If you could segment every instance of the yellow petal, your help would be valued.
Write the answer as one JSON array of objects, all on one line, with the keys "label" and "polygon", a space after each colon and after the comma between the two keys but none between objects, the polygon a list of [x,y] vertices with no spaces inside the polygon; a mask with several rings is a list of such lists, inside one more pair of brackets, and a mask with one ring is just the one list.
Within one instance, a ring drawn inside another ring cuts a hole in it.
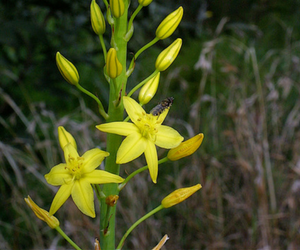
[{"label": "yellow petal", "polygon": [[170,127],[163,125],[161,125],[158,130],[158,132],[156,135],[156,139],[155,144],[160,147],[168,149],[173,148],[177,146],[182,142],[184,138],[174,129]]},{"label": "yellow petal", "polygon": [[99,125],[96,126],[96,128],[103,132],[116,134],[124,136],[127,136],[133,133],[138,133],[139,131],[138,127],[135,124],[127,122],[110,122],[112,123],[107,123]]},{"label": "yellow petal", "polygon": [[55,166],[54,166],[49,173],[44,176],[47,182],[52,185],[55,186],[62,185],[66,183],[68,183],[72,180],[72,176],[70,175],[69,171],[66,167],[67,165],[63,163],[60,164]]},{"label": "yellow petal", "polygon": [[123,103],[125,108],[128,115],[132,121],[132,122],[136,123],[141,116],[146,113],[142,107],[133,99],[129,97],[124,96],[123,99]]},{"label": "yellow petal", "polygon": [[94,200],[94,195],[93,190],[91,186],[88,182],[83,179],[80,179],[75,182],[72,192],[72,198],[74,202],[80,211],[85,214],[93,218],[95,217]]},{"label": "yellow petal", "polygon": [[82,156],[82,157],[84,160],[84,161],[81,172],[83,174],[89,173],[95,169],[101,164],[105,157],[109,156],[109,153],[101,150],[97,148],[86,151]]},{"label": "yellow petal", "polygon": [[123,178],[119,176],[108,172],[103,170],[95,170],[92,172],[84,175],[83,179],[88,182],[92,184],[97,184],[114,183],[120,183],[124,181],[124,179]]},{"label": "yellow petal", "polygon": [[135,159],[141,155],[145,150],[146,146],[146,141],[147,141],[143,136],[142,138],[141,134],[133,133],[135,134],[130,135],[124,139],[117,153],[117,158],[116,162],[117,164],[121,164],[126,163]]},{"label": "yellow petal", "polygon": [[155,184],[157,182],[158,168],[158,158],[156,148],[154,143],[148,140],[147,142],[147,146],[145,152],[145,156],[149,171],[152,180]]},{"label": "yellow petal", "polygon": [[70,143],[68,144],[64,147],[64,154],[65,160],[67,164],[73,159],[77,159],[79,156],[77,151],[75,147]]},{"label": "yellow petal", "polygon": [[69,184],[65,184],[60,187],[53,200],[51,205],[49,213],[52,215],[63,205],[70,195],[73,187],[73,182]]},{"label": "yellow petal", "polygon": [[58,129],[59,142],[62,149],[63,150],[65,146],[69,143],[71,143],[74,147],[76,150],[77,148],[76,142],[74,138],[70,133],[65,130],[63,126],[59,126]]}]

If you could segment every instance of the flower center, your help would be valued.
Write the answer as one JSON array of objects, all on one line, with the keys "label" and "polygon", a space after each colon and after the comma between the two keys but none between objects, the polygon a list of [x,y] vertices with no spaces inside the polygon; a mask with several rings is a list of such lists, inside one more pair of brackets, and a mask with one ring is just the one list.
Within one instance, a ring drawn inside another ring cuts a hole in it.
[{"label": "flower center", "polygon": [[72,176],[76,179],[80,179],[81,175],[81,171],[84,159],[83,157],[75,157],[77,158],[70,156],[72,155],[68,155],[67,165],[66,169],[67,168]]},{"label": "flower center", "polygon": [[141,133],[143,137],[154,142],[156,141],[156,133],[158,132],[158,128],[160,124],[160,122],[157,116],[154,116],[150,114],[147,114],[143,112],[142,114],[143,115],[138,118],[138,123],[136,124],[140,130]]}]

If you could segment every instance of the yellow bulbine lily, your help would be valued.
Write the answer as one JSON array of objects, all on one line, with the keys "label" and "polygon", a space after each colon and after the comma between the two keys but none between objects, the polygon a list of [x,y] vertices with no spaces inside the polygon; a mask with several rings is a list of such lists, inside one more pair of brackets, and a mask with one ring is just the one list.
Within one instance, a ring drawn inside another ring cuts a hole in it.
[{"label": "yellow bulbine lily", "polygon": [[133,123],[127,122],[115,122],[103,124],[96,126],[100,131],[127,136],[123,141],[117,152],[117,158],[116,160],[117,164],[123,164],[135,159],[144,153],[148,166],[151,178],[154,183],[156,183],[158,172],[158,159],[155,145],[163,148],[170,149],[176,147],[182,142],[183,138],[177,131],[170,127],[163,125],[161,125],[167,114],[169,109],[166,109],[163,113],[158,116],[155,116],[151,114],[147,114],[144,110],[136,101],[129,97],[123,96],[123,103],[127,113]]},{"label": "yellow bulbine lily", "polygon": [[69,143],[63,147],[63,149],[66,163],[59,164],[53,167],[49,173],[45,175],[45,178],[48,183],[55,186],[61,186],[55,196],[49,212],[52,215],[59,209],[68,198],[71,195],[74,202],[81,212],[91,217],[95,217],[94,200],[94,193],[91,184],[120,183],[124,181],[124,179],[117,175],[112,174],[103,170],[95,170],[101,163],[105,157],[109,156],[109,153],[96,148],[89,150],[80,156],[72,143]]}]

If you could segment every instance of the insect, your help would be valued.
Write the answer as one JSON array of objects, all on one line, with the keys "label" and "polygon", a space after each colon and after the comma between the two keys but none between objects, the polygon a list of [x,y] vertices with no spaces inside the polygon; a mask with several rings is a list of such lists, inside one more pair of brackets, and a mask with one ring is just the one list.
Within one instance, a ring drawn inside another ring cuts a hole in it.
[{"label": "insect", "polygon": [[152,109],[150,112],[153,116],[158,116],[163,113],[166,109],[170,108],[173,102],[174,98],[173,97],[169,97],[165,99]]}]

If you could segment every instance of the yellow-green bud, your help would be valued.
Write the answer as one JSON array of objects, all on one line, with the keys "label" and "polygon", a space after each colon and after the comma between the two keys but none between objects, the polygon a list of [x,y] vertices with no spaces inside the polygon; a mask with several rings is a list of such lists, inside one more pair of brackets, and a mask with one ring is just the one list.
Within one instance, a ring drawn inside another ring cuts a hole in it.
[{"label": "yellow-green bud", "polygon": [[161,204],[164,208],[168,208],[180,203],[188,198],[197,191],[201,188],[202,188],[201,184],[197,184],[197,185],[187,188],[184,188],[178,189],[173,192],[166,197],[162,200]]},{"label": "yellow-green bud", "polygon": [[122,65],[119,61],[117,57],[117,53],[116,49],[112,48],[110,48],[107,54],[106,63],[106,67],[107,75],[111,78],[113,79],[120,75],[122,71]]},{"label": "yellow-green bud", "polygon": [[160,72],[158,72],[158,73],[145,83],[143,87],[141,89],[139,93],[139,102],[143,105],[148,103],[153,97],[156,94],[159,82],[160,76]]},{"label": "yellow-green bud", "polygon": [[58,52],[56,54],[56,63],[59,70],[61,74],[67,82],[73,85],[77,85],[79,81],[79,75],[77,70],[73,64]]},{"label": "yellow-green bud", "polygon": [[182,43],[182,39],[178,38],[168,47],[160,53],[156,60],[155,66],[158,71],[163,71],[167,69],[173,62],[176,58],[181,48]]},{"label": "yellow-green bud", "polygon": [[76,142],[74,138],[70,133],[65,130],[63,126],[59,126],[58,128],[58,132],[59,142],[62,149],[63,151],[64,149],[64,148],[67,144],[71,143],[74,148],[77,149],[77,147]]},{"label": "yellow-green bud", "polygon": [[184,8],[180,7],[179,8],[167,16],[161,23],[158,27],[156,31],[156,37],[162,40],[163,39],[165,39],[172,35],[178,26],[182,18],[183,14],[183,9]]},{"label": "yellow-green bud", "polygon": [[57,218],[55,216],[51,215],[45,210],[41,208],[35,203],[33,201],[30,197],[29,195],[28,198],[24,198],[24,199],[27,204],[32,210],[38,218],[46,222],[50,228],[54,229],[55,228],[59,226],[59,222]]},{"label": "yellow-green bud", "polygon": [[124,13],[125,9],[124,0],[110,0],[110,8],[112,13],[114,17],[118,18],[122,16]]},{"label": "yellow-green bud", "polygon": [[97,35],[103,35],[105,31],[106,27],[105,20],[103,15],[99,6],[96,2],[95,0],[92,0],[90,7],[91,17],[91,24],[94,31]]},{"label": "yellow-green bud", "polygon": [[202,133],[199,134],[183,142],[178,146],[174,148],[173,148],[169,151],[167,156],[171,161],[175,161],[188,156],[194,153],[200,146],[203,140],[204,136]]},{"label": "yellow-green bud", "polygon": [[138,0],[139,4],[145,7],[146,6],[147,6],[154,0]]}]

